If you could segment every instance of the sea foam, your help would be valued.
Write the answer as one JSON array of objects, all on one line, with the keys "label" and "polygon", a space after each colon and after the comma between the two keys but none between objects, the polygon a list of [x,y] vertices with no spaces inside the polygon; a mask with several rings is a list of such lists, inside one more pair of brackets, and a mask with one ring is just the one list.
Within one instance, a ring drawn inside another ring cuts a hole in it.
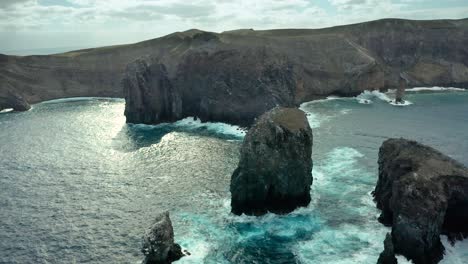
[{"label": "sea foam", "polygon": [[108,100],[117,101],[121,101],[125,100],[121,98],[103,97],[72,97],[68,98],[63,98],[55,99],[44,101],[38,104],[43,104],[60,103],[73,102],[86,101],[103,100],[110,101]]},{"label": "sea foam", "polygon": [[6,113],[14,111],[13,110],[13,108],[5,108],[7,109],[0,110],[0,113]]},{"label": "sea foam", "polygon": [[322,215],[325,220],[325,224],[321,226],[320,230],[312,236],[312,239],[298,242],[295,251],[299,258],[301,263],[348,264],[359,263],[375,263],[380,253],[383,249],[383,240],[389,229],[376,221],[379,212],[373,203],[369,191],[375,182],[375,174],[367,171],[359,162],[365,157],[362,153],[352,147],[336,147],[322,157],[314,160],[312,193],[312,201],[310,207],[314,215]]},{"label": "sea foam", "polygon": [[462,88],[448,87],[441,87],[435,86],[433,87],[417,87],[405,89],[405,91],[409,92],[413,92],[430,91],[435,91],[433,92],[442,91],[467,91],[467,90]]},{"label": "sea foam", "polygon": [[328,121],[334,117],[341,115],[349,114],[351,111],[351,109],[342,109],[337,112],[333,112],[325,113],[322,111],[317,111],[316,107],[320,107],[321,103],[325,103],[329,101],[334,100],[347,99],[342,97],[331,97],[324,99],[302,103],[299,108],[306,113],[306,117],[312,129],[320,127],[323,123]]},{"label": "sea foam", "polygon": [[403,103],[398,103],[393,99],[392,99],[387,95],[394,92],[394,90],[392,90],[387,93],[383,93],[379,91],[375,90],[372,91],[366,90],[356,97],[359,103],[364,104],[371,104],[375,99],[383,101],[395,106],[405,106],[412,105],[412,102],[404,100]]},{"label": "sea foam", "polygon": [[174,126],[178,127],[182,127],[195,130],[201,128],[205,128],[209,131],[216,133],[228,135],[233,135],[240,138],[244,137],[246,133],[246,129],[242,128],[238,126],[219,122],[203,122],[199,119],[195,119],[194,117],[188,117],[174,123]]},{"label": "sea foam", "polygon": [[188,117],[177,121],[173,123],[161,123],[156,125],[140,124],[129,124],[134,128],[142,130],[167,129],[184,132],[196,132],[207,131],[216,134],[231,136],[234,136],[235,138],[242,139],[246,134],[247,130],[239,126],[218,122],[201,122],[200,120],[193,117]]}]

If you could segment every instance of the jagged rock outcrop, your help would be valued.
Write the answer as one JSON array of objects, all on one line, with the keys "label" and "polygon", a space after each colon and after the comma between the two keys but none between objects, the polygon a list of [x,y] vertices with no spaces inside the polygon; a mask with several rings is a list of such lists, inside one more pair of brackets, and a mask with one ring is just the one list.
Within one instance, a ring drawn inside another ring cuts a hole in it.
[{"label": "jagged rock outcrop", "polygon": [[384,250],[380,255],[378,259],[377,264],[398,264],[398,262],[396,258],[393,245],[392,238],[391,234],[388,233],[384,241]]},{"label": "jagged rock outcrop", "polygon": [[[289,29],[258,31],[245,30],[216,33],[197,30],[178,32],[159,38],[134,44],[89,49],[44,56],[12,56],[0,55],[0,96],[9,90],[30,104],[52,99],[80,96],[107,97],[124,97],[124,92],[120,84],[127,65],[142,57],[152,58],[146,64],[163,65],[172,86],[177,88],[182,102],[182,115],[197,115],[208,120],[221,120],[227,122],[240,119],[250,120],[262,113],[263,105],[258,107],[249,102],[235,108],[242,100],[251,96],[250,89],[257,89],[254,95],[262,96],[270,77],[280,73],[285,77],[289,75],[287,68],[293,71],[292,81],[277,83],[280,79],[273,79],[269,84],[276,84],[279,89],[274,89],[265,104],[277,103],[288,106],[291,100],[296,104],[330,95],[355,96],[364,90],[397,88],[401,71],[406,73],[409,86],[447,86],[468,88],[468,19],[454,20],[416,21],[396,19],[386,19],[363,23],[315,30],[301,29]],[[135,103],[135,107],[126,111],[132,115],[128,122],[145,122],[149,117],[147,113],[138,114],[142,105]],[[222,103],[228,104],[225,113],[219,109]],[[158,107],[148,105],[148,112],[155,111]],[[0,105],[0,109],[12,103],[3,101]],[[264,62],[257,64],[253,62],[264,57]],[[236,115],[232,112],[243,110]],[[209,96],[204,95],[209,90]]]},{"label": "jagged rock outcrop", "polygon": [[383,210],[379,220],[383,223],[392,227],[391,236],[395,254],[400,254],[411,260],[416,264],[429,264],[438,263],[443,257],[444,248],[440,240],[440,234],[446,234],[453,239],[462,237],[468,233],[468,169],[461,164],[432,148],[413,141],[402,139],[389,139],[383,143],[379,153],[379,178],[374,193],[378,208]]},{"label": "jagged rock outcrop", "polygon": [[156,63],[149,65],[145,60],[138,60],[127,66],[127,70],[123,81],[124,91],[126,102],[125,111],[125,115],[128,121],[134,123],[143,123],[150,124],[176,121],[182,117],[182,101],[179,94],[176,89],[172,84],[168,77],[166,67],[162,64]]},{"label": "jagged rock outcrop", "polygon": [[403,104],[404,102],[404,98],[405,91],[407,87],[407,80],[402,76],[401,75],[399,82],[399,86],[396,91],[395,99],[395,103],[398,104]]},{"label": "jagged rock outcrop", "polygon": [[189,116],[195,116],[204,121],[219,121],[246,126],[251,124],[256,117],[277,105],[294,106],[294,91],[296,84],[293,69],[287,59],[267,49],[247,49],[245,50],[218,50],[199,52],[190,52],[185,55],[174,76],[169,79],[165,65],[158,62],[151,62],[139,60],[129,65],[123,82],[127,104],[125,113],[128,123],[147,123],[151,124],[172,121]]},{"label": "jagged rock outcrop", "polygon": [[299,207],[308,205],[310,201],[310,189],[312,182],[312,162],[311,158],[313,141],[312,132],[304,112],[296,108],[290,108],[276,107],[261,116],[249,130],[242,145],[239,165],[232,175],[230,189],[232,196],[231,200],[232,212],[238,215],[244,213],[248,215],[261,215],[268,212],[279,213],[288,213]]},{"label": "jagged rock outcrop", "polygon": [[181,248],[179,244],[174,243],[174,234],[172,225],[171,221],[169,217],[169,212],[164,212],[156,217],[150,229],[149,228],[143,237],[143,243],[142,252],[145,256],[144,264],[167,264],[172,262],[178,260],[184,256]]},{"label": "jagged rock outcrop", "polygon": [[5,91],[5,94],[0,94],[0,110],[2,109],[6,109],[11,108],[16,111],[26,111],[30,109],[31,107],[27,101],[19,95],[14,93],[10,91]]}]

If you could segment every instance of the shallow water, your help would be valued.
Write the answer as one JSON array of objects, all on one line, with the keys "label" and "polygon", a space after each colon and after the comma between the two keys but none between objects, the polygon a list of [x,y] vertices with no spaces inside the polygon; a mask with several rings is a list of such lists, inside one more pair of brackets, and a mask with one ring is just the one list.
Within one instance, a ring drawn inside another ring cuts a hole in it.
[{"label": "shallow water", "polygon": [[[61,101],[34,105],[32,111],[0,113],[0,263],[138,263],[143,259],[140,250],[141,236],[155,215],[162,210],[170,210],[178,242],[193,254],[179,263],[375,263],[382,248],[385,235],[389,230],[377,222],[378,212],[370,194],[377,180],[377,155],[380,144],[388,137],[407,137],[433,146],[468,165],[468,92],[448,92],[444,93],[417,93],[406,96],[412,105],[401,107],[393,106],[373,95],[366,95],[372,104],[360,104],[357,98],[326,100],[301,105],[303,110],[310,112],[309,119],[314,130],[314,179],[311,205],[284,216],[268,215],[261,217],[234,216],[229,213],[229,187],[230,175],[237,165],[243,132],[234,127],[223,124],[202,124],[192,119],[156,126],[126,125],[123,115],[124,101],[104,99]],[[443,263],[461,263],[468,258],[468,241],[463,241],[452,247],[446,242],[448,255]]]}]

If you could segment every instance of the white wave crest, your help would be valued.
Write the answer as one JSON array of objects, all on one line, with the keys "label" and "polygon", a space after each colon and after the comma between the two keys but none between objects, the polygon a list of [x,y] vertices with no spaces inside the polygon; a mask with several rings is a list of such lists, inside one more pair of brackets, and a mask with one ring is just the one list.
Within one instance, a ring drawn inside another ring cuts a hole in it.
[{"label": "white wave crest", "polygon": [[13,108],[8,108],[6,109],[0,110],[0,113],[6,113],[14,111],[13,110]]},{"label": "white wave crest", "polygon": [[61,103],[68,102],[86,101],[101,100],[110,100],[117,101],[121,101],[125,100],[121,98],[103,97],[72,97],[70,98],[66,98],[54,99],[46,101],[41,102],[40,104]]},{"label": "white wave crest", "polygon": [[371,104],[374,102],[371,100],[377,99],[388,103],[395,106],[405,106],[412,105],[413,103],[409,101],[405,101],[405,100],[401,103],[396,103],[395,99],[392,99],[387,95],[395,92],[395,90],[389,90],[389,92],[385,93],[379,92],[381,91],[373,90],[374,91],[365,90],[365,91],[360,94],[360,95],[356,96],[356,98],[360,104]]},{"label": "white wave crest", "polygon": [[387,102],[391,102],[392,100],[392,99],[388,97],[388,95],[379,91],[375,90],[372,91],[366,90],[356,97],[356,99],[361,100],[365,100],[378,99]]},{"label": "white wave crest", "polygon": [[409,101],[405,100],[404,99],[402,103],[396,103],[395,100],[393,100],[389,103],[392,105],[397,106],[405,106],[412,105],[413,103]]},{"label": "white wave crest", "polygon": [[168,126],[172,127],[179,128],[184,131],[194,131],[200,129],[205,129],[211,132],[224,135],[231,135],[239,138],[243,138],[246,134],[247,130],[238,126],[219,122],[201,122],[200,120],[193,117],[188,117],[172,123],[163,123],[155,125],[139,124],[131,124],[132,127],[143,130],[150,130]]},{"label": "white wave crest", "polygon": [[358,99],[358,103],[363,104],[371,104],[374,102],[372,100],[366,99]]},{"label": "white wave crest", "polygon": [[433,87],[417,87],[405,89],[405,91],[409,92],[413,92],[430,91],[436,91],[434,92],[441,91],[467,91],[467,90],[462,88],[448,87],[441,87],[435,86]]},{"label": "white wave crest", "polygon": [[200,119],[196,119],[193,117],[188,117],[174,123],[174,126],[178,127],[182,127],[195,130],[201,128],[205,128],[209,131],[221,134],[229,135],[233,135],[239,137],[244,137],[247,130],[238,126],[219,122],[207,122],[203,123]]},{"label": "white wave crest", "polygon": [[302,103],[299,108],[300,110],[305,111],[308,122],[312,129],[320,127],[322,123],[328,121],[332,118],[337,116],[340,114],[344,115],[345,114],[349,114],[351,111],[351,109],[343,109],[338,112],[334,112],[326,113],[322,111],[316,111],[316,107],[318,106],[318,103],[324,103],[333,100],[345,100],[350,98],[330,96],[326,98],[328,99],[323,99]]}]

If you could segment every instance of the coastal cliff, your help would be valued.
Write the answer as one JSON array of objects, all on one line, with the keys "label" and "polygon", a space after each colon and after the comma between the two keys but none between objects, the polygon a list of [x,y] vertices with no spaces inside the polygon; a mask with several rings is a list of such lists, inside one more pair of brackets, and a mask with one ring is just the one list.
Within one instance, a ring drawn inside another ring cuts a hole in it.
[{"label": "coastal cliff", "polygon": [[[159,38],[134,44],[82,50],[44,56],[14,56],[0,55],[0,109],[11,108],[25,110],[23,106],[51,99],[82,96],[105,97],[139,97],[129,93],[141,93],[136,89],[167,89],[163,86],[151,84],[142,88],[134,84],[133,90],[122,89],[121,80],[132,76],[130,64],[140,58],[151,68],[153,63],[161,66],[165,71],[167,82],[174,90],[175,100],[164,104],[178,104],[181,100],[180,111],[171,116],[164,114],[170,120],[189,115],[195,115],[206,120],[215,120],[236,123],[251,123],[254,118],[275,105],[289,106],[329,95],[354,96],[365,90],[397,88],[400,72],[405,72],[409,86],[445,86],[468,87],[468,19],[454,20],[416,21],[396,19],[385,19],[358,24],[321,29],[289,29],[258,31],[252,30],[242,30],[214,33],[197,30],[178,32]],[[153,111],[153,106],[133,101],[135,109],[130,107],[126,110],[128,122],[158,123],[160,119],[146,116],[146,109]],[[253,104],[255,97],[265,99],[259,106]]]}]

